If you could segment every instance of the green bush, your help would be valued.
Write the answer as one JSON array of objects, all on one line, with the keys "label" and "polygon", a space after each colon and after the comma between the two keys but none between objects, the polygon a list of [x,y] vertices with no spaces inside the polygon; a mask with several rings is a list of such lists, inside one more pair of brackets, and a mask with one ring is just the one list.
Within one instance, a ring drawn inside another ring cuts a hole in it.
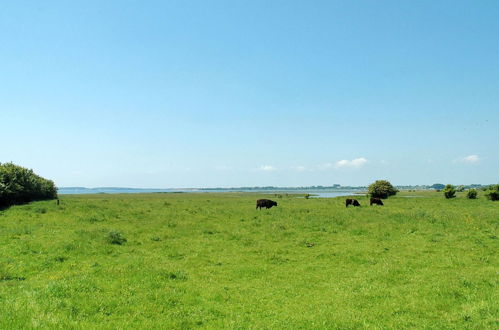
[{"label": "green bush", "polygon": [[477,197],[477,190],[475,189],[469,189],[467,193],[467,198],[470,199],[476,199]]},{"label": "green bush", "polygon": [[385,199],[389,197],[390,196],[395,195],[398,191],[389,181],[383,180],[377,180],[368,187],[368,193],[373,197]]},{"label": "green bush", "polygon": [[490,200],[495,201],[499,200],[499,184],[494,185],[490,186],[488,192],[484,195]]},{"label": "green bush", "polygon": [[445,198],[450,199],[455,197],[456,191],[454,186],[450,184],[447,184],[443,190]]},{"label": "green bush", "polygon": [[32,170],[10,163],[0,163],[0,208],[16,204],[20,204],[27,203],[32,201],[41,200],[53,199],[57,198],[57,189],[53,181],[45,179],[35,174]]}]

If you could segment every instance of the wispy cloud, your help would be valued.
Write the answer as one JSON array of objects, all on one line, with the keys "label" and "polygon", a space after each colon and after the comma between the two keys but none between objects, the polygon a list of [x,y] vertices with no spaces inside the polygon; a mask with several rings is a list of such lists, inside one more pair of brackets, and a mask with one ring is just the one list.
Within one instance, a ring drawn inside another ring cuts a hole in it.
[{"label": "wispy cloud", "polygon": [[231,170],[233,169],[229,166],[223,165],[218,165],[220,166],[215,166],[215,169],[221,171],[226,171]]},{"label": "wispy cloud", "polygon": [[324,164],[319,164],[317,167],[318,170],[327,170],[333,167],[334,164],[332,163],[322,163]]},{"label": "wispy cloud", "polygon": [[459,162],[471,164],[477,163],[481,161],[481,158],[477,155],[468,155],[470,156],[463,157],[458,159],[457,161]]},{"label": "wispy cloud", "polygon": [[347,167],[352,168],[359,168],[365,165],[368,161],[366,158],[362,157],[351,160],[343,160],[337,161],[334,165],[335,168],[343,168]]},{"label": "wispy cloud", "polygon": [[295,171],[302,172],[307,170],[308,169],[304,166],[292,166],[291,169]]},{"label": "wispy cloud", "polygon": [[257,168],[260,171],[264,171],[268,172],[275,171],[278,169],[271,165],[263,165]]},{"label": "wispy cloud", "polygon": [[316,168],[319,170],[324,170],[346,168],[359,168],[365,165],[368,161],[366,158],[362,157],[350,160],[340,160],[334,163],[327,163],[319,164]]}]

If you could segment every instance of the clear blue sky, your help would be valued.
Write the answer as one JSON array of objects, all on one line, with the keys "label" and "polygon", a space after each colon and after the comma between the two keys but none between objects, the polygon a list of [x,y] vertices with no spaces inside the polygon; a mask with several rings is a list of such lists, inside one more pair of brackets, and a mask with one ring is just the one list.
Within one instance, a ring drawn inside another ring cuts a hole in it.
[{"label": "clear blue sky", "polygon": [[252,1],[18,1],[0,1],[0,162],[13,161],[55,181],[58,186],[195,187],[277,185],[366,185],[376,179],[389,179],[393,184],[472,183],[499,182],[499,1],[487,1]]}]

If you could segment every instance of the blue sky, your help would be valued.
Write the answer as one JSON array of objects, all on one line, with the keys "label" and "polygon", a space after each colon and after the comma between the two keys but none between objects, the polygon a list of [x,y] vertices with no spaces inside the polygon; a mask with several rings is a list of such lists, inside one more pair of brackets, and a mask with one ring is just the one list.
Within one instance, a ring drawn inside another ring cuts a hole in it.
[{"label": "blue sky", "polygon": [[21,1],[0,2],[0,162],[11,162],[31,168],[62,186],[193,187],[279,185],[365,185],[377,179],[389,179],[393,184],[472,183],[499,182],[499,1],[123,1]]}]

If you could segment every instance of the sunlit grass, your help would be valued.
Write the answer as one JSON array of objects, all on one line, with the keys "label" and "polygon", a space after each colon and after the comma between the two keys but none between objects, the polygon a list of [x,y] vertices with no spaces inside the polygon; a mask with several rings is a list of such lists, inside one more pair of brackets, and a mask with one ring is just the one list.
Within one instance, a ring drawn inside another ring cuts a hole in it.
[{"label": "sunlit grass", "polygon": [[[37,202],[0,211],[0,328],[190,328],[398,328],[493,328],[498,326],[498,245],[499,202],[492,202],[479,195],[478,200],[467,200],[461,192],[456,199],[446,200],[440,192],[409,192],[387,199],[384,206],[369,206],[365,196],[358,198],[363,207],[344,207],[344,198],[324,199],[285,197],[276,199],[280,206],[267,210],[255,210],[255,200],[269,195],[231,193],[201,194],[164,194],[63,196],[59,207],[53,202]],[[403,195],[416,195],[420,197],[407,198]]]}]

